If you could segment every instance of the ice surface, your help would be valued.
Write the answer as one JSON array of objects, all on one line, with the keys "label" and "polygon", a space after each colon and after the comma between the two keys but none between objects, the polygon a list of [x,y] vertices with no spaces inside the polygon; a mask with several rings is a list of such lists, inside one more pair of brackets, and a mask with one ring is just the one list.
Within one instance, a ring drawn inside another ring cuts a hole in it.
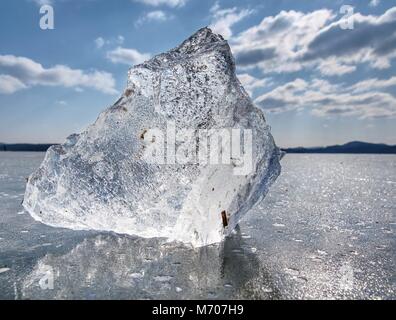
[{"label": "ice surface", "polygon": [[[95,231],[79,231],[50,227],[32,220],[31,215],[17,215],[25,188],[25,177],[39,167],[45,155],[41,153],[0,152],[0,268],[11,269],[0,274],[0,299],[247,299],[395,299],[395,210],[396,156],[382,155],[352,155],[288,154],[282,161],[282,173],[263,201],[249,212],[239,224],[241,231],[236,230],[222,242],[199,248],[195,248],[161,238],[142,239],[138,237]],[[40,285],[53,274],[54,290],[43,290]],[[284,228],[274,228],[273,223],[284,223]],[[169,282],[159,282],[154,280],[166,276]],[[296,270],[295,275],[290,275],[289,269]],[[182,289],[181,293],[176,292],[177,287]],[[20,233],[25,229],[30,233]]]},{"label": "ice surface", "polygon": [[[176,48],[130,69],[126,91],[113,106],[101,113],[95,123],[80,134],[71,135],[63,145],[51,147],[39,169],[29,177],[23,204],[26,209],[35,219],[52,226],[79,229],[105,230],[148,237],[164,237],[198,246],[202,246],[221,241],[223,237],[231,232],[245,213],[266,195],[269,187],[280,173],[279,150],[276,146],[261,110],[255,107],[236,77],[234,60],[227,41],[204,27]],[[216,165],[210,156],[201,158],[202,150],[216,151],[210,144],[219,132],[226,136],[217,146],[221,153]],[[234,147],[234,129],[241,129],[238,138],[242,143],[239,156]],[[233,155],[228,162],[221,157],[227,154],[227,136],[224,131],[228,132]],[[156,148],[156,162],[146,156],[158,145],[164,145],[163,155]],[[209,141],[201,139],[202,132],[207,132]],[[185,129],[194,131],[189,134]]]}]

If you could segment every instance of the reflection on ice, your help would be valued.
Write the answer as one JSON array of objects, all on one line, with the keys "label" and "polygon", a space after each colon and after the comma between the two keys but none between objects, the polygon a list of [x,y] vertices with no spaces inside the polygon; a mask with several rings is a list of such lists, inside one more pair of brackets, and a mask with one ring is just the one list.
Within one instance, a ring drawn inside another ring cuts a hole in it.
[{"label": "reflection on ice", "polygon": [[256,298],[260,299],[277,298],[279,294],[273,286],[269,277],[250,248],[244,246],[242,236],[237,232],[226,239],[223,244],[194,249],[179,243],[168,243],[162,239],[147,239],[109,234],[103,234],[88,238],[64,255],[58,256],[49,254],[39,260],[31,273],[22,281],[21,299],[33,298],[38,299],[52,298],[63,299],[105,299],[109,298],[126,299],[142,299],[221,298]]}]

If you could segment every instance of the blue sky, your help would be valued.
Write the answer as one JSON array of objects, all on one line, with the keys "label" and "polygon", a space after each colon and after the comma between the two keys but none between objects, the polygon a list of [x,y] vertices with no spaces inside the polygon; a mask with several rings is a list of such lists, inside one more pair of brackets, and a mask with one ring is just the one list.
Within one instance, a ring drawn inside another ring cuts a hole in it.
[{"label": "blue sky", "polygon": [[[263,109],[278,145],[283,147],[327,145],[356,140],[396,144],[396,0],[317,1],[275,0],[219,0],[1,0],[0,6],[0,142],[30,142],[34,143],[61,142],[71,133],[80,131],[93,122],[101,111],[114,103],[125,86],[128,67],[154,55],[171,49],[200,28],[208,25],[227,39],[236,58],[238,75],[257,106]],[[42,30],[39,26],[40,16],[39,9],[42,4],[51,4],[54,9],[55,30]],[[353,5],[354,14],[348,21],[340,10],[343,5]],[[353,22],[353,29],[341,28],[346,21]]]}]

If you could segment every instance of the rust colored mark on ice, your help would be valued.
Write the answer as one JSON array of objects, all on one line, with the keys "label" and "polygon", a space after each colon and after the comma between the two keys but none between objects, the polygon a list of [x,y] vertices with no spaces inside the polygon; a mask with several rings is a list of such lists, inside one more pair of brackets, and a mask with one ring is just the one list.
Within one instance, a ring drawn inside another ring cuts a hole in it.
[{"label": "rust colored mark on ice", "polygon": [[221,212],[222,219],[223,225],[224,228],[228,226],[228,218],[225,210]]}]

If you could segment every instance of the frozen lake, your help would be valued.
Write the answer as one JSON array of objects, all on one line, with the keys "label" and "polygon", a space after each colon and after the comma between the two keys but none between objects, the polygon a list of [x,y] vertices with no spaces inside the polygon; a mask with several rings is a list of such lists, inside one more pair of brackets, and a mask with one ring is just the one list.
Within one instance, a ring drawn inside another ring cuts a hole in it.
[{"label": "frozen lake", "polygon": [[179,243],[168,243],[162,239],[146,239],[100,232],[83,232],[49,227],[34,221],[21,207],[25,185],[25,178],[37,168],[44,157],[44,153],[12,153],[0,152],[0,299],[7,299],[257,299],[319,299],[323,298],[370,299],[396,299],[396,251],[394,230],[396,222],[396,155],[286,155],[282,162],[282,173],[264,201],[246,215],[238,230],[223,243],[194,250]]}]

